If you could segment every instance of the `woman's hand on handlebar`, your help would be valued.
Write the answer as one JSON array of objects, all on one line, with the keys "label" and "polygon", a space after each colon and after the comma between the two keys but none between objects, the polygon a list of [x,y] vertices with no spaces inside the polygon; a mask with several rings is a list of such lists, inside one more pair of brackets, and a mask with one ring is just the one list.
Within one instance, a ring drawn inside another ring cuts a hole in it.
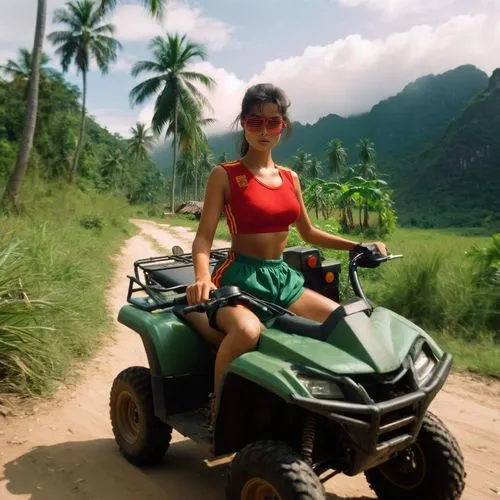
[{"label": "woman's hand on handlebar", "polygon": [[208,300],[211,291],[217,289],[217,288],[210,278],[200,279],[196,280],[193,284],[187,286],[186,291],[187,301],[189,305],[197,304],[204,301]]},{"label": "woman's hand on handlebar", "polygon": [[364,246],[372,245],[376,247],[376,252],[384,256],[388,256],[388,250],[386,246],[383,242],[375,241],[376,242],[363,243],[363,247]]}]

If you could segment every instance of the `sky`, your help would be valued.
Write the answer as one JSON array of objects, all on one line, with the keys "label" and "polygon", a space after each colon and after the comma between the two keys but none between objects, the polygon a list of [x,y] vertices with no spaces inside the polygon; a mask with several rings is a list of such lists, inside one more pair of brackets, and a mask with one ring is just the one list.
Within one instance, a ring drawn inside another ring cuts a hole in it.
[{"label": "sky", "polygon": [[[174,32],[186,33],[189,38],[206,46],[208,60],[195,62],[192,68],[213,77],[218,84],[213,92],[205,92],[214,110],[205,114],[217,120],[206,130],[207,134],[226,132],[238,113],[243,95],[248,86],[260,82],[270,82],[283,88],[291,101],[290,114],[292,119],[305,123],[313,123],[330,112],[345,116],[367,111],[377,102],[401,91],[405,85],[423,75],[438,74],[463,64],[472,64],[489,74],[500,65],[500,0],[169,0],[165,19],[161,23],[151,19],[138,0],[118,0],[117,7],[108,19],[116,26],[116,37],[124,46],[107,75],[101,75],[94,64],[88,78],[88,113],[111,132],[129,136],[131,127],[140,121],[150,124],[155,99],[140,106],[130,105],[129,92],[134,86],[150,76],[146,74],[133,78],[130,71],[135,61],[152,59],[148,44],[154,36]],[[0,65],[16,57],[19,47],[32,48],[37,0],[0,0]],[[52,20],[54,10],[64,6],[66,0],[48,0],[47,34],[57,29]],[[61,71],[55,48],[46,39],[43,50],[52,57],[50,65]],[[81,76],[72,67],[65,77],[81,88]]]}]

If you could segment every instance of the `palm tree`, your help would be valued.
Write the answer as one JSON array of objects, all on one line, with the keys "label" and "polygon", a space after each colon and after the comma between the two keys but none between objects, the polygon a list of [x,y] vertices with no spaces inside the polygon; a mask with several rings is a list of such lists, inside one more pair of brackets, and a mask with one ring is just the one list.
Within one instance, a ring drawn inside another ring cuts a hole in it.
[{"label": "palm tree", "polygon": [[357,143],[359,162],[360,162],[357,167],[357,174],[367,180],[375,178],[376,174],[375,169],[375,160],[376,156],[375,145],[371,140],[367,138],[363,138]]},{"label": "palm tree", "polygon": [[132,156],[137,159],[143,160],[148,157],[154,142],[154,137],[149,133],[149,129],[145,123],[137,122],[135,128],[133,126],[131,129],[132,137],[128,141],[128,149]]},{"label": "palm tree", "polygon": [[118,189],[119,185],[123,185],[124,165],[124,158],[122,153],[118,148],[108,154],[103,163],[103,173],[105,178],[109,180],[109,183],[112,189]]},{"label": "palm tree", "polygon": [[[201,153],[208,141],[203,128],[216,121],[211,118],[206,118],[196,115],[192,116],[188,115],[180,115],[178,122],[178,144],[180,152],[184,154],[189,153],[192,160],[191,165],[194,170],[194,198],[198,199],[198,168],[199,158]],[[174,124],[172,121],[167,128],[167,136],[174,134]]]},{"label": "palm tree", "polygon": [[[356,167],[356,175],[361,177],[366,180],[372,180],[377,177],[377,173],[375,165],[376,152],[374,143],[369,138],[364,138],[359,141],[358,146],[359,163]],[[365,198],[364,209],[364,227],[368,227],[368,220],[369,216],[368,211],[368,200]]]},{"label": "palm tree", "polygon": [[[167,1],[168,0],[141,0],[144,6],[150,13],[152,15],[160,19],[162,18]],[[104,13],[108,11],[113,9],[116,5],[118,0],[100,0],[100,8]]]},{"label": "palm tree", "polygon": [[205,107],[211,108],[208,101],[195,84],[201,84],[210,90],[214,89],[215,81],[211,78],[201,73],[189,70],[188,65],[198,58],[202,60],[206,60],[206,52],[204,47],[187,39],[186,35],[168,34],[166,38],[158,36],[151,41],[150,46],[153,52],[154,60],[150,61],[145,60],[137,62],[132,69],[132,75],[136,76],[144,72],[149,72],[155,75],[134,87],[129,94],[133,104],[140,104],[157,94],[154,113],[152,120],[152,126],[154,133],[159,135],[167,124],[171,126],[166,135],[173,135],[173,156],[171,194],[171,211],[175,212],[175,183],[179,125],[193,121],[202,115],[201,110]]},{"label": "palm tree", "polygon": [[[20,48],[17,60],[16,61],[9,59],[5,65],[0,66],[0,68],[5,76],[12,78],[14,80],[19,80],[28,81],[33,67],[32,53],[24,48]],[[42,76],[50,59],[48,55],[44,52],[42,52],[40,58],[40,75]]]},{"label": "palm tree", "polygon": [[40,74],[40,68],[42,59],[43,43],[45,31],[47,3],[47,0],[38,0],[36,23],[32,56],[32,70],[29,77],[28,84],[26,116],[23,130],[20,141],[15,167],[8,181],[3,199],[2,204],[10,203],[14,209],[18,212],[20,211],[20,202],[19,195],[21,184],[28,167],[28,162],[33,144],[33,140],[37,117]]},{"label": "palm tree", "polygon": [[316,158],[315,157],[311,157],[311,161],[310,161],[308,170],[306,172],[309,178],[314,179],[312,178],[317,178],[321,176],[323,167],[321,162]]},{"label": "palm tree", "polygon": [[226,163],[228,160],[227,155],[225,151],[222,151],[219,155],[217,159],[217,163],[219,164]]},{"label": "palm tree", "polygon": [[335,138],[330,141],[328,145],[327,156],[327,168],[330,174],[335,174],[339,175],[345,170],[347,163],[347,153],[340,139]]},{"label": "palm tree", "polygon": [[203,146],[198,164],[199,177],[200,187],[200,193],[203,191],[211,171],[214,167],[216,161],[207,143],[206,142]]},{"label": "palm tree", "polygon": [[312,160],[312,154],[304,152],[300,147],[296,152],[296,153],[292,158],[292,168],[299,176],[304,175],[309,171]]},{"label": "palm tree", "polygon": [[74,2],[66,2],[66,9],[56,9],[53,18],[53,23],[60,23],[68,27],[68,31],[55,31],[47,37],[53,44],[58,45],[56,54],[60,55],[63,72],[67,71],[71,63],[75,64],[77,71],[82,73],[83,93],[79,136],[70,175],[70,182],[73,182],[77,171],[80,154],[83,147],[85,124],[87,85],[87,74],[93,57],[101,73],[106,74],[110,64],[116,60],[121,44],[111,36],[115,33],[114,25],[104,23],[103,13],[92,0],[78,0]]}]

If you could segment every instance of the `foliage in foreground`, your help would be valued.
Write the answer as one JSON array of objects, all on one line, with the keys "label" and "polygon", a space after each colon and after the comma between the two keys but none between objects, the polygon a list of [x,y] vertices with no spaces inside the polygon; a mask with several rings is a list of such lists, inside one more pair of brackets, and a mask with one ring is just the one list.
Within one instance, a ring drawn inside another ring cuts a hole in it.
[{"label": "foliage in foreground", "polygon": [[0,263],[2,271],[0,281],[0,393],[40,394],[52,390],[57,382],[63,380],[71,373],[72,361],[88,357],[99,345],[101,337],[111,325],[105,302],[106,287],[113,269],[112,257],[117,253],[122,242],[130,231],[126,217],[130,211],[125,201],[117,197],[81,192],[74,188],[61,190],[59,185],[44,184],[23,193],[27,211],[25,217],[0,217]]}]

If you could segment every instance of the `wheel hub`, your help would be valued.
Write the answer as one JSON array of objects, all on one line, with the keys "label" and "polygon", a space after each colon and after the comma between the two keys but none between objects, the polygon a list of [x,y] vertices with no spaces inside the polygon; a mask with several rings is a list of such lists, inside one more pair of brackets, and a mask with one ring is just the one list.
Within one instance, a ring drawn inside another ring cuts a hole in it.
[{"label": "wheel hub", "polygon": [[123,437],[127,442],[133,444],[137,439],[139,434],[140,422],[139,414],[137,406],[134,400],[130,394],[126,392],[122,392],[117,399],[117,422]]},{"label": "wheel hub", "polygon": [[280,496],[276,490],[272,485],[262,478],[257,477],[251,479],[247,481],[242,490],[240,500],[282,500],[281,496]]},{"label": "wheel hub", "polygon": [[427,474],[427,464],[421,448],[417,443],[394,458],[388,461],[380,466],[380,471],[388,481],[400,489],[411,490],[417,488],[423,481]]}]

